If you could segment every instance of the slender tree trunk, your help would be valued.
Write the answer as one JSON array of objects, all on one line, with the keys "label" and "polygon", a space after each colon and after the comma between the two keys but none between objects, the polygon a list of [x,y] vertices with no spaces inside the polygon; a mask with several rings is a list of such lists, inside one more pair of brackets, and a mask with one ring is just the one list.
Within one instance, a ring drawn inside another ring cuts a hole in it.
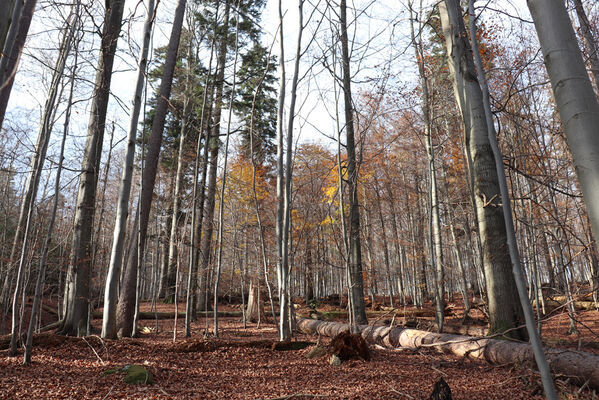
[{"label": "slender tree trunk", "polygon": [[[445,307],[444,296],[445,289],[442,247],[437,184],[437,175],[432,136],[432,120],[434,120],[429,101],[429,82],[425,67],[424,60],[425,60],[421,35],[423,27],[419,26],[417,37],[414,32],[414,19],[411,17],[411,35],[419,72],[422,92],[422,111],[424,123],[425,144],[428,161],[429,177],[429,196],[430,202],[429,237],[431,248],[431,262],[435,276],[435,314],[438,332],[442,332],[444,321],[444,309]],[[412,14],[412,8],[410,4],[410,14]]]},{"label": "slender tree trunk", "polygon": [[[13,20],[8,32],[3,52],[4,54],[0,59],[0,129],[2,128],[6,110],[17,70],[36,6],[37,0],[15,0],[16,2],[13,12]],[[16,22],[18,17],[18,25]]]},{"label": "slender tree trunk", "polygon": [[[212,239],[214,228],[214,217],[218,162],[218,158],[220,146],[220,141],[219,137],[223,97],[224,78],[227,50],[227,35],[223,34],[219,41],[217,61],[217,70],[215,80],[216,88],[213,115],[213,122],[212,131],[207,144],[210,148],[210,157],[208,175],[208,184],[206,189],[205,220],[204,231],[201,244],[200,285],[200,294],[198,304],[198,310],[202,311],[207,309],[208,305],[207,292],[209,287],[208,282],[208,272],[210,259]],[[225,5],[223,27],[228,34],[229,19],[230,0],[226,0]]]},{"label": "slender tree trunk", "polygon": [[[222,266],[223,238],[224,212],[224,201],[227,179],[227,173],[229,150],[229,146],[231,130],[231,124],[233,109],[233,101],[236,88],[236,71],[239,53],[239,13],[236,19],[235,34],[235,54],[233,66],[233,75],[231,89],[231,95],[228,107],[229,111],[227,119],[226,137],[224,149],[223,172],[223,176],[221,182],[219,201],[218,228],[217,237],[217,262],[215,274],[214,291],[214,304],[213,308],[214,330],[214,336],[218,337],[219,333],[218,328],[218,292]],[[239,6],[240,2],[239,0],[236,5]]]},{"label": "slender tree trunk", "polygon": [[[28,365],[31,361],[32,347],[35,321],[38,314],[38,307],[41,307],[40,300],[42,293],[42,286],[44,279],[47,263],[47,258],[49,251],[53,234],[59,200],[62,167],[64,159],[65,145],[69,127],[71,112],[71,107],[73,103],[73,93],[77,60],[76,58],[72,70],[70,92],[67,105],[67,109],[65,113],[65,119],[55,181],[55,188],[53,204],[49,223],[45,241],[40,260],[40,264],[36,283],[34,296],[25,346],[24,360],[23,363]],[[74,29],[78,25],[79,7],[75,11],[75,21],[71,21],[71,25],[70,34],[73,35]]]},{"label": "slender tree trunk", "polygon": [[[524,319],[522,307],[519,303],[508,247],[505,220],[500,199],[500,191],[495,158],[490,144],[482,94],[472,56],[472,51],[468,38],[460,6],[458,0],[446,0],[439,5],[450,70],[453,79],[455,95],[462,114],[465,130],[465,141],[471,161],[472,183],[481,239],[486,280],[491,332],[500,332],[523,325]],[[511,337],[526,338],[526,330],[521,328],[511,332]]]},{"label": "slender tree trunk", "polygon": [[347,8],[345,0],[340,0],[340,22],[343,74],[343,85],[345,112],[348,186],[349,192],[349,239],[350,255],[349,259],[350,295],[353,306],[352,308],[354,324],[367,324],[367,319],[365,310],[362,268],[359,207],[357,186],[358,178],[358,170],[356,156],[354,133],[354,114],[351,91],[350,59],[347,28]]},{"label": "slender tree trunk", "polygon": [[20,335],[20,329],[17,333],[17,317],[19,305],[19,298],[22,289],[23,277],[29,242],[29,234],[33,218],[34,208],[41,176],[52,129],[57,99],[60,89],[60,84],[75,33],[74,27],[79,23],[74,11],[67,20],[65,26],[58,56],[56,63],[48,96],[46,100],[41,122],[35,154],[32,158],[32,169],[28,178],[27,190],[29,197],[21,254],[17,275],[16,286],[14,291],[12,317],[11,347],[10,351],[12,355],[16,354],[17,348],[17,339]]},{"label": "slender tree trunk", "polygon": [[591,73],[594,79],[596,87],[599,91],[599,49],[596,41],[593,36],[592,28],[585,11],[582,0],[573,0],[576,13],[578,18],[584,46],[588,54],[589,62],[591,69]]},{"label": "slender tree trunk", "polygon": [[[124,276],[123,288],[136,287],[138,269],[137,265],[144,260],[145,244],[147,233],[152,200],[158,165],[159,156],[170,95],[185,11],[186,0],[178,0],[171,31],[155,112],[142,181],[139,212],[139,227],[138,258],[137,263],[129,266],[131,273]],[[119,336],[131,336],[134,330],[133,322],[136,309],[136,295],[122,290],[117,309],[117,323]]]},{"label": "slender tree trunk", "polygon": [[148,59],[148,54],[154,15],[154,0],[147,0],[147,11],[143,34],[143,43],[139,58],[138,70],[127,139],[127,145],[117,203],[116,219],[113,237],[113,242],[106,282],[104,299],[102,333],[102,338],[116,338],[116,309],[118,298],[118,281],[122,264],[128,216],[128,210],[132,183],[137,129],[142,100],[142,94],[144,89],[146,68]]}]

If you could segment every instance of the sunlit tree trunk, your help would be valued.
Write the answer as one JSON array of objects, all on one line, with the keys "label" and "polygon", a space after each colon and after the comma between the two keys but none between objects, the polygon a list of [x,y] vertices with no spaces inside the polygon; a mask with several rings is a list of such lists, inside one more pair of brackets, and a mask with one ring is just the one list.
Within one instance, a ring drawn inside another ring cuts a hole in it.
[{"label": "sunlit tree trunk", "polygon": [[148,0],[146,5],[147,11],[143,34],[143,42],[140,54],[134,95],[133,99],[127,139],[127,145],[117,203],[116,219],[115,223],[112,248],[106,282],[104,298],[102,334],[103,338],[116,338],[116,309],[118,297],[118,282],[122,265],[131,190],[133,173],[137,128],[142,101],[142,94],[144,89],[146,68],[154,14],[154,0]]},{"label": "sunlit tree trunk", "polygon": [[185,11],[186,0],[179,0],[176,8],[166,55],[158,97],[143,172],[139,211],[139,236],[137,262],[128,266],[132,273],[126,273],[122,284],[123,288],[120,295],[117,310],[117,317],[118,335],[122,337],[131,336],[134,331],[133,321],[136,310],[136,293],[139,265],[144,259],[145,244],[156,177],[165,121],[166,117],[179,45]]},{"label": "sunlit tree trunk", "polygon": [[[453,80],[455,95],[462,114],[465,130],[465,143],[472,162],[471,170],[476,212],[478,216],[479,230],[482,245],[484,266],[487,283],[487,292],[491,332],[503,331],[523,325],[524,319],[522,308],[519,303],[508,247],[504,215],[501,206],[501,196],[495,160],[488,135],[488,129],[481,89],[478,82],[471,49],[458,0],[445,0],[439,6],[448,59],[449,67]],[[520,338],[526,338],[526,329],[515,329],[509,335]]]},{"label": "sunlit tree trunk", "polygon": [[82,166],[82,172],[80,178],[74,226],[72,252],[66,280],[65,297],[65,318],[61,333],[69,335],[82,335],[87,333],[88,307],[89,302],[91,267],[92,233],[96,202],[96,191],[101,158],[106,116],[109,97],[113,66],[118,38],[120,33],[124,4],[124,0],[112,0],[106,11],[105,22],[101,44],[101,49],[88,128],[88,133]]},{"label": "sunlit tree trunk", "polygon": [[596,198],[599,194],[599,136],[596,131],[599,124],[599,104],[588,76],[577,40],[564,3],[558,0],[528,0],[528,6],[534,21],[545,60],[545,64],[553,89],[554,96],[561,119],[587,209],[595,240],[599,235],[599,202]]}]

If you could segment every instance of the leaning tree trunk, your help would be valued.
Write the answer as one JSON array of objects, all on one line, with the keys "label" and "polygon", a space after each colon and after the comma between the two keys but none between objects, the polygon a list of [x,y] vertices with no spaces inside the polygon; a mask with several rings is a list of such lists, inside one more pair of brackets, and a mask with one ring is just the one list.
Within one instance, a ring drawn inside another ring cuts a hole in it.
[{"label": "leaning tree trunk", "polygon": [[[31,361],[31,357],[35,323],[42,294],[42,286],[47,264],[47,258],[50,248],[56,217],[59,199],[61,176],[64,158],[65,146],[69,128],[73,99],[74,84],[77,64],[77,54],[75,54],[75,59],[70,80],[70,91],[68,99],[67,108],[65,112],[65,119],[55,181],[54,196],[51,214],[47,232],[40,260],[40,264],[37,277],[29,324],[25,346],[24,358],[23,363],[28,365]],[[75,11],[75,20],[78,24],[79,16],[79,6]],[[72,22],[70,33],[72,35],[77,24]]]},{"label": "leaning tree trunk", "polygon": [[[465,128],[465,143],[472,162],[471,168],[472,184],[483,252],[483,258],[487,289],[490,331],[497,332],[522,326],[524,321],[523,310],[519,303],[508,247],[504,215],[501,206],[501,196],[494,154],[490,145],[481,89],[478,82],[471,49],[458,0],[445,0],[439,6],[450,71],[453,78],[454,90],[462,115]],[[523,327],[510,332],[510,336],[525,339],[528,335]]]},{"label": "leaning tree trunk", "polygon": [[[36,6],[37,0],[24,0],[24,4],[21,5],[21,0],[17,0],[13,15],[14,20],[12,22],[8,32],[4,49],[4,56],[0,58],[0,129],[2,128],[6,110],[20,59],[31,23]],[[19,17],[17,24],[16,17]]]},{"label": "leaning tree trunk", "polygon": [[96,191],[100,164],[112,73],[118,37],[119,37],[124,6],[124,0],[112,0],[106,10],[105,21],[101,43],[101,52],[99,60],[88,128],[88,133],[82,166],[76,207],[71,258],[67,274],[65,293],[66,302],[64,323],[60,331],[67,335],[80,335],[86,333],[87,327],[91,269],[92,230],[95,211]]},{"label": "leaning tree trunk", "polygon": [[595,240],[599,237],[599,202],[596,198],[599,194],[599,136],[596,131],[599,124],[599,104],[588,76],[577,40],[564,4],[558,0],[528,0],[528,6],[532,15],[545,59],[545,63],[552,86],[555,99],[567,139],[589,216]]},{"label": "leaning tree trunk", "polygon": [[[2,124],[7,105],[12,84],[22,49],[23,48],[35,6],[35,2],[30,0],[24,7],[22,1],[16,2],[13,14],[13,19],[7,37],[7,43],[4,49],[4,54],[0,59],[0,129],[2,129]],[[22,241],[25,228],[26,217],[32,198],[31,194],[33,182],[31,179],[33,175],[34,166],[38,159],[45,157],[45,151],[43,154],[37,151],[31,161],[31,168],[24,191],[23,199],[21,203],[19,217],[4,280],[2,293],[9,293],[14,277],[14,266],[21,241]],[[8,303],[3,296],[0,299],[0,312],[4,312]],[[38,135],[37,149],[42,149],[41,143],[42,137]]]},{"label": "leaning tree trunk", "polygon": [[[7,37],[13,21],[16,21],[13,17],[13,12],[15,8],[15,0],[6,0],[0,3],[0,49],[4,49]],[[18,9],[16,13],[21,13]],[[2,81],[0,78],[0,82]]]},{"label": "leaning tree trunk", "polygon": [[133,250],[137,255],[136,263],[129,265],[128,271],[125,275],[122,285],[125,289],[121,293],[117,310],[117,321],[118,333],[120,337],[131,336],[134,331],[134,317],[136,310],[136,293],[131,293],[137,286],[138,265],[143,261],[150,213],[164,128],[176,62],[186,5],[186,0],[178,0],[166,55],[150,138],[145,163],[142,181],[140,200],[139,215],[138,251]]},{"label": "leaning tree trunk", "polygon": [[[38,138],[38,146],[32,159],[32,170],[28,178],[29,200],[20,259],[13,299],[11,342],[11,347],[10,351],[12,355],[16,354],[17,346],[17,339],[21,334],[17,331],[18,327],[17,318],[19,307],[19,299],[22,288],[24,270],[28,251],[29,235],[34,213],[34,206],[48,146],[51,134],[57,99],[63,74],[74,36],[75,27],[78,23],[77,10],[73,12],[66,22],[49,92],[46,100]],[[57,191],[55,197],[59,196]]]},{"label": "leaning tree trunk", "polygon": [[135,151],[135,145],[138,121],[141,108],[149,46],[154,16],[154,0],[147,0],[147,13],[144,28],[143,41],[138,68],[136,87],[133,100],[127,140],[127,145],[120,185],[111,255],[106,282],[104,300],[102,332],[102,338],[116,338],[116,308],[118,297],[118,282],[122,265],[128,215],[128,210],[131,190]]},{"label": "leaning tree trunk", "polygon": [[342,83],[343,81],[344,104],[346,131],[347,167],[349,198],[349,261],[350,295],[352,306],[352,319],[355,324],[362,324],[367,322],[365,309],[362,267],[359,206],[357,186],[358,178],[354,133],[354,114],[351,91],[351,81],[349,49],[347,28],[346,1],[340,0],[340,24],[343,71]]},{"label": "leaning tree trunk", "polygon": [[548,364],[544,354],[539,333],[536,329],[533,311],[526,290],[526,282],[523,274],[512,215],[512,210],[502,156],[496,136],[490,103],[490,96],[476,35],[477,30],[475,21],[474,0],[469,0],[470,26],[471,39],[474,45],[473,50],[474,60],[482,94],[487,126],[488,139],[494,154],[504,216],[507,240],[514,278],[523,312],[528,333],[536,362],[540,372],[546,397],[550,400],[557,400],[557,395]]}]

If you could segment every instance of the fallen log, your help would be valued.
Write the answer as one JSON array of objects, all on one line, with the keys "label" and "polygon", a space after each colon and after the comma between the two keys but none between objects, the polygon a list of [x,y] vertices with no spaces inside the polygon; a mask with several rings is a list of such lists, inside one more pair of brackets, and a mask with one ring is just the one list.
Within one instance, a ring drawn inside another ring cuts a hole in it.
[{"label": "fallen log", "polygon": [[[429,347],[444,353],[451,353],[457,356],[480,360],[493,364],[527,363],[531,365],[535,365],[533,353],[530,344],[489,338],[475,338],[467,336],[448,334],[441,334],[400,327],[382,327],[362,325],[358,327],[361,334],[369,344],[375,344],[388,348],[396,348],[419,349],[425,347]],[[591,389],[599,390],[599,355],[565,349],[556,349],[546,348],[545,352],[553,374],[566,377],[578,385],[588,385]],[[349,324],[305,319],[299,318],[297,322],[297,328],[300,332],[308,334],[316,334],[333,337],[341,332],[349,330]]]},{"label": "fallen log", "polygon": [[[161,320],[166,319],[175,319],[175,312],[160,312],[156,313],[152,312],[140,312],[138,319],[141,320],[150,320],[157,319]],[[242,317],[242,312],[238,311],[218,311],[218,317]],[[213,317],[213,311],[202,311],[197,313],[198,317]],[[103,319],[103,310],[97,310],[93,312],[93,319]],[[185,318],[185,312],[179,312],[177,316],[179,318]]]},{"label": "fallen log", "polygon": [[[549,310],[553,310],[560,307],[564,307],[569,302],[565,298],[561,299],[562,295],[557,297],[545,299],[545,308]],[[587,311],[596,310],[595,303],[592,301],[581,301],[575,300],[577,301],[573,301],[574,307],[576,310],[580,310]],[[532,304],[536,307],[536,300],[533,300]]]},{"label": "fallen log", "polygon": [[[400,308],[384,311],[366,311],[367,317],[372,318],[376,318],[388,316],[391,319],[395,313],[395,317],[405,317],[409,318],[422,317],[434,317],[434,310],[428,309],[405,309]],[[323,311],[319,312],[320,316],[325,320],[340,319],[347,319],[348,315],[347,311],[339,311],[334,310],[330,311]]]}]

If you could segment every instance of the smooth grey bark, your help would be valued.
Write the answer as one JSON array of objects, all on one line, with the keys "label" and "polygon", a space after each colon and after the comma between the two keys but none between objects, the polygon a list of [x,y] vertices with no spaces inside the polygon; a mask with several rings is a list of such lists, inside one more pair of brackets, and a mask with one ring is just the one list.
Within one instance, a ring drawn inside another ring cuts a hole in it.
[{"label": "smooth grey bark", "polygon": [[[36,6],[37,0],[16,0],[11,24],[6,39],[2,58],[0,58],[0,129],[2,128],[6,110],[17,70]],[[14,23],[18,20],[18,23]]]},{"label": "smooth grey bark", "polygon": [[101,49],[95,83],[94,94],[92,101],[87,137],[79,185],[73,235],[72,250],[66,279],[65,296],[66,305],[64,323],[60,330],[62,334],[71,335],[81,335],[87,332],[87,327],[91,269],[92,232],[95,209],[96,192],[103,142],[107,109],[110,93],[110,86],[117,43],[121,28],[121,24],[124,6],[124,0],[113,0],[108,3],[101,42]]},{"label": "smooth grey bark", "polygon": [[599,136],[596,131],[599,124],[599,104],[588,76],[576,37],[564,4],[558,0],[528,0],[528,6],[532,16],[545,60],[545,64],[552,86],[554,96],[573,159],[579,183],[585,202],[595,240],[599,237],[599,203],[596,199],[599,192]]},{"label": "smooth grey bark", "polygon": [[119,190],[112,248],[106,282],[104,298],[103,318],[101,338],[116,338],[116,309],[118,298],[118,282],[121,270],[126,232],[133,173],[135,150],[135,144],[144,87],[150,40],[154,18],[154,0],[147,0],[146,7],[147,12],[143,30],[143,40],[139,59],[135,90],[133,98],[127,140],[127,145]]},{"label": "smooth grey bark", "polygon": [[175,12],[164,64],[162,77],[156,105],[154,118],[146,155],[141,189],[139,211],[139,223],[138,246],[136,263],[129,266],[130,273],[126,273],[122,285],[124,289],[121,292],[117,309],[117,334],[122,337],[131,336],[134,331],[133,321],[136,310],[136,294],[138,267],[144,260],[145,245],[156,177],[165,121],[171,92],[173,78],[186,6],[186,0],[178,0]]},{"label": "smooth grey bark", "polygon": [[502,207],[504,212],[505,227],[507,236],[507,240],[514,278],[517,288],[521,306],[524,314],[526,326],[537,366],[540,372],[546,398],[550,400],[557,400],[557,394],[549,366],[543,350],[541,339],[536,327],[532,306],[527,296],[525,279],[523,275],[519,251],[517,244],[511,205],[503,161],[496,135],[490,103],[490,96],[477,39],[476,17],[474,9],[474,0],[469,0],[470,34],[473,45],[474,62],[481,90],[489,141],[494,155],[500,190]]},{"label": "smooth grey bark", "polygon": [[347,167],[349,198],[349,259],[350,295],[352,304],[353,322],[358,325],[367,323],[364,299],[360,230],[360,215],[357,186],[358,180],[358,168],[356,160],[354,125],[354,114],[351,90],[351,84],[350,61],[347,26],[347,9],[346,0],[341,0],[339,7],[340,24],[343,73],[342,81],[343,85],[347,156]]},{"label": "smooth grey bark", "polygon": [[[465,142],[471,163],[472,188],[474,192],[475,210],[478,216],[479,232],[482,247],[488,299],[490,332],[500,332],[523,325],[524,318],[523,311],[518,299],[507,242],[505,220],[500,200],[501,195],[497,173],[495,157],[490,144],[482,94],[472,56],[472,51],[462,16],[462,11],[458,0],[444,0],[439,7],[450,72],[452,76],[455,94],[464,122]],[[526,330],[521,328],[510,331],[510,336],[523,339],[527,337]]]}]

